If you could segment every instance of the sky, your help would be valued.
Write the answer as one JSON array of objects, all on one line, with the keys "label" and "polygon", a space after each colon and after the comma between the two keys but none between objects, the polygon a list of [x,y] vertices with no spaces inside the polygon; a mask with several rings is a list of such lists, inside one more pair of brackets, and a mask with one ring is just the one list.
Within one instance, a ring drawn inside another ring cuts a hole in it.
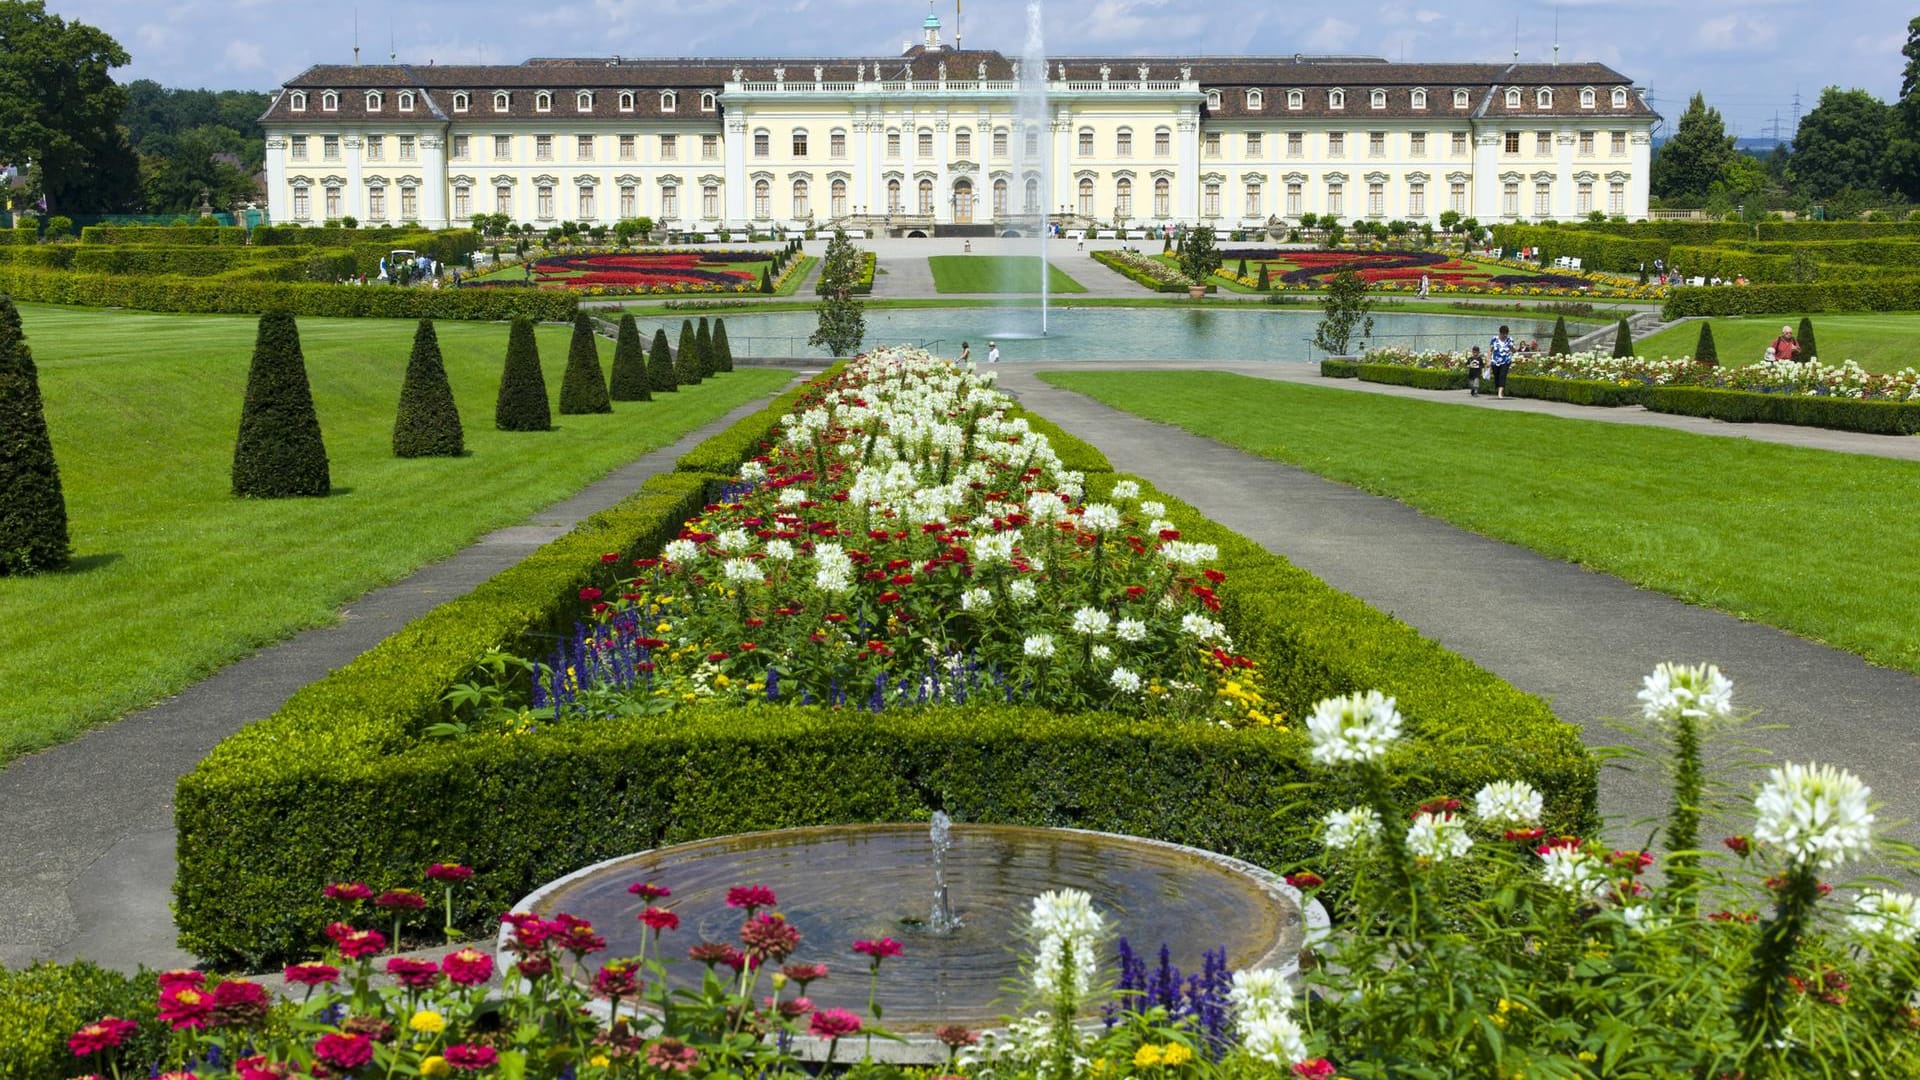
[{"label": "sky", "polygon": [[[1332,4],[1279,0],[1043,0],[1049,53],[1123,55],[1345,53],[1418,61],[1505,62],[1518,47],[1522,60],[1549,61],[1557,33],[1562,61],[1604,61],[1652,90],[1655,108],[1674,121],[1696,89],[1723,112],[1731,132],[1745,137],[1792,132],[1796,89],[1803,114],[1826,85],[1860,86],[1887,100],[1898,94],[1907,22],[1916,10],[1887,0],[1416,0],[1369,0]],[[382,62],[391,48],[404,63],[516,63],[531,56],[891,56],[919,33],[926,0],[408,0],[357,0],[359,37],[365,62]],[[48,0],[49,11],[106,29],[131,53],[132,65],[116,73],[123,80],[149,78],[176,87],[269,89],[314,63],[348,63],[352,58],[355,0]],[[1016,53],[1024,41],[1026,0],[961,0],[964,44]],[[936,0],[935,10],[951,34],[956,0]]]}]

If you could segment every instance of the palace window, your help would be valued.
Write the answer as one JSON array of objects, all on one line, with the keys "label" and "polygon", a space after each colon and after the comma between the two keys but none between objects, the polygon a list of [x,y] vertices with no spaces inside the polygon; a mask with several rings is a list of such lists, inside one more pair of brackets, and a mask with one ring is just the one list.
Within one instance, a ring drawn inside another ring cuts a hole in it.
[{"label": "palace window", "polygon": [[1534,215],[1536,219],[1542,219],[1550,217],[1552,212],[1551,203],[1551,185],[1547,182],[1536,182],[1534,189]]},{"label": "palace window", "polygon": [[1246,152],[1249,158],[1257,158],[1263,153],[1263,137],[1261,132],[1249,132],[1246,136]]},{"label": "palace window", "polygon": [[754,216],[759,219],[765,219],[770,217],[770,183],[765,180],[757,180],[754,185]]},{"label": "palace window", "polygon": [[1040,189],[1038,178],[1030,178],[1025,182],[1024,193],[1024,213],[1033,214],[1041,212]]},{"label": "palace window", "polygon": [[301,220],[309,219],[311,213],[309,189],[305,184],[293,186],[293,218]]},{"label": "palace window", "polygon": [[1159,128],[1155,130],[1154,141],[1154,155],[1158,158],[1166,158],[1171,156],[1171,133],[1169,128]]},{"label": "palace window", "polygon": [[495,214],[510,215],[513,209],[512,192],[511,186],[504,184],[496,185],[496,195]]},{"label": "palace window", "polygon": [[1329,132],[1328,137],[1328,157],[1344,157],[1344,132]]},{"label": "palace window", "polygon": [[576,137],[576,160],[582,162],[591,162],[595,155],[595,137],[590,134],[581,134]]},{"label": "palace window", "polygon": [[1297,111],[1304,108],[1304,93],[1299,90],[1289,90],[1287,94],[1287,109]]},{"label": "palace window", "polygon": [[797,129],[792,132],[791,138],[792,156],[796,158],[805,158],[808,153],[808,132],[804,129]]},{"label": "palace window", "polygon": [[1262,212],[1262,192],[1261,185],[1256,182],[1248,182],[1245,187],[1245,206],[1244,215],[1249,218],[1261,216]]},{"label": "palace window", "polygon": [[1613,156],[1623,156],[1627,150],[1627,133],[1623,131],[1615,131],[1610,134],[1610,151]]},{"label": "palace window", "polygon": [[399,135],[398,140],[398,160],[402,162],[411,162],[416,161],[415,136],[409,135]]},{"label": "palace window", "polygon": [[1209,158],[1218,158],[1222,156],[1222,137],[1220,132],[1212,131],[1205,133],[1203,140],[1203,151],[1205,156]]},{"label": "palace window", "polygon": [[375,187],[368,190],[366,200],[368,218],[378,221],[386,218],[385,191],[383,187]]},{"label": "palace window", "polygon": [[452,107],[454,112],[459,113],[468,112],[470,107],[470,95],[465,91],[457,91],[452,96]]},{"label": "palace window", "polygon": [[308,136],[289,136],[289,159],[300,161],[307,160],[308,156]]},{"label": "palace window", "polygon": [[1580,92],[1579,100],[1581,109],[1593,109],[1596,104],[1596,96],[1595,91],[1591,88],[1583,88]]},{"label": "palace window", "polygon": [[1024,153],[1027,160],[1031,161],[1039,157],[1040,137],[1040,132],[1038,128],[1029,126],[1024,133]]},{"label": "palace window", "polygon": [[970,158],[972,153],[971,146],[971,131],[966,128],[960,128],[955,132],[954,141],[954,150],[956,156],[963,159]]},{"label": "palace window", "polygon": [[703,92],[700,99],[700,110],[708,112],[716,111],[717,106],[717,99],[715,93],[710,92]]},{"label": "palace window", "polygon": [[677,134],[662,134],[660,138],[660,158],[664,161],[670,161],[677,160]]},{"label": "palace window", "polygon": [[1377,158],[1386,156],[1386,136],[1384,132],[1370,132],[1369,137],[1369,156]]},{"label": "palace window", "polygon": [[289,94],[289,110],[295,112],[304,112],[307,108],[307,94],[303,91],[294,91]]},{"label": "palace window", "polygon": [[410,112],[414,111],[415,105],[415,95],[410,91],[401,91],[398,96],[398,107],[400,112]]},{"label": "palace window", "polygon": [[635,112],[636,98],[633,91],[621,91],[617,99],[618,111],[625,113]]},{"label": "palace window", "polygon": [[845,159],[847,155],[846,134],[844,130],[836,129],[830,132],[829,141],[829,147],[830,157],[836,159]]},{"label": "palace window", "polygon": [[1520,133],[1516,131],[1509,131],[1504,134],[1503,145],[1504,152],[1508,154],[1518,154],[1520,150]]},{"label": "palace window", "polygon": [[1329,182],[1327,192],[1327,212],[1337,218],[1344,214],[1344,185],[1340,182]]},{"label": "palace window", "polygon": [[992,187],[992,210],[996,219],[1005,217],[1008,213],[1009,186],[1005,179],[996,179]]},{"label": "palace window", "polygon": [[707,219],[716,219],[720,216],[719,189],[717,185],[709,183],[702,186],[702,216]]},{"label": "palace window", "polygon": [[1410,108],[1418,110],[1423,110],[1427,108],[1428,96],[1426,89],[1415,89],[1410,92]]},{"label": "palace window", "polygon": [[1456,89],[1453,93],[1453,104],[1455,109],[1465,109],[1470,107],[1471,101],[1471,96],[1469,91],[1465,89]]},{"label": "palace window", "polygon": [[630,219],[637,216],[637,193],[635,185],[627,184],[621,186],[619,197],[619,213],[621,219]]},{"label": "palace window", "polygon": [[1329,92],[1328,97],[1328,108],[1335,110],[1344,109],[1345,95],[1343,90],[1336,89]]},{"label": "palace window", "polygon": [[1540,88],[1536,94],[1536,106],[1540,109],[1551,109],[1553,106],[1553,95],[1551,90],[1546,88]]},{"label": "palace window", "polygon": [[1536,156],[1544,157],[1551,156],[1553,151],[1553,133],[1549,131],[1538,131],[1536,135]]},{"label": "palace window", "polygon": [[770,157],[770,133],[764,130],[754,131],[753,138],[754,158],[759,159],[765,159]]},{"label": "palace window", "polygon": [[551,111],[552,103],[552,96],[550,92],[543,91],[536,93],[535,99],[536,111],[544,113]]},{"label": "palace window", "polygon": [[1576,212],[1583,216],[1593,211],[1594,189],[1593,182],[1584,180],[1578,182],[1576,189]]},{"label": "palace window", "polygon": [[1595,152],[1595,133],[1591,131],[1583,131],[1578,134],[1578,155],[1582,157],[1593,157]]},{"label": "palace window", "polygon": [[1009,154],[1009,134],[1007,128],[995,128],[992,133],[991,153],[995,159],[1005,159]]},{"label": "palace window", "polygon": [[1249,89],[1246,96],[1246,108],[1250,111],[1259,111],[1264,109],[1264,96],[1261,90],[1255,89]]},{"label": "palace window", "polygon": [[1210,89],[1206,91],[1206,107],[1210,110],[1219,110],[1222,105],[1222,101],[1221,92],[1217,89]]},{"label": "palace window", "polygon": [[1450,201],[1450,209],[1458,213],[1467,213],[1467,184],[1463,181],[1452,181],[1450,185],[1449,197]]},{"label": "palace window", "polygon": [[1505,217],[1517,217],[1519,213],[1520,185],[1517,181],[1506,181],[1503,186],[1502,212]]},{"label": "palace window", "polygon": [[1611,108],[1620,109],[1626,108],[1628,104],[1628,94],[1626,88],[1615,88],[1611,93]]},{"label": "palace window", "polygon": [[1116,217],[1125,219],[1132,216],[1132,183],[1130,179],[1120,178],[1116,183]]},{"label": "palace window", "polygon": [[543,161],[553,161],[553,140],[551,135],[537,135],[535,139],[536,143],[536,160]]},{"label": "palace window", "polygon": [[835,218],[845,217],[847,211],[847,186],[844,180],[834,179],[830,185],[830,213]]},{"label": "palace window", "polygon": [[590,113],[593,109],[594,98],[591,91],[581,90],[576,93],[576,111],[583,113]]},{"label": "palace window", "polygon": [[376,112],[381,111],[383,104],[383,95],[381,91],[371,90],[365,94],[366,109],[370,112]]},{"label": "palace window", "polygon": [[1093,180],[1082,178],[1078,184],[1078,211],[1081,216],[1091,217],[1094,213],[1094,202],[1095,186]]},{"label": "palace window", "polygon": [[669,90],[660,92],[660,112],[665,113],[677,112],[677,93]]},{"label": "palace window", "polygon": [[501,91],[493,94],[493,108],[496,113],[507,113],[510,109],[511,98],[508,92]]},{"label": "palace window", "polygon": [[1416,181],[1410,183],[1408,189],[1408,212],[1410,217],[1422,217],[1426,215],[1425,198],[1425,183]]},{"label": "palace window", "polygon": [[1131,158],[1133,151],[1132,131],[1128,128],[1120,128],[1116,134],[1116,142],[1115,149],[1117,158]]},{"label": "palace window", "polygon": [[886,156],[891,159],[899,159],[902,155],[902,142],[901,133],[897,130],[888,130],[886,137]]},{"label": "palace window", "polygon": [[916,143],[916,156],[921,159],[927,159],[932,157],[934,153],[934,142],[932,129],[927,128],[918,129]]},{"label": "palace window", "polygon": [[1221,210],[1221,186],[1219,182],[1209,181],[1203,187],[1203,198],[1202,213],[1204,217],[1215,218],[1219,217]]},{"label": "palace window", "polygon": [[1370,107],[1373,109],[1385,109],[1387,106],[1387,92],[1382,89],[1375,89],[1370,92]]},{"label": "palace window", "polygon": [[919,181],[918,190],[919,199],[918,206],[918,214],[929,216],[934,215],[934,188],[933,181],[926,179]]},{"label": "palace window", "polygon": [[550,185],[540,185],[537,190],[537,216],[543,220],[551,220],[555,217],[554,188]]},{"label": "palace window", "polygon": [[1304,156],[1304,135],[1300,132],[1288,132],[1286,140],[1286,155],[1290,158],[1299,158]]},{"label": "palace window", "polygon": [[1094,132],[1092,128],[1081,128],[1078,133],[1077,148],[1077,154],[1082,157],[1091,157],[1095,154]]},{"label": "palace window", "polygon": [[667,219],[673,219],[678,217],[678,192],[677,185],[670,183],[662,184],[661,193],[661,202],[662,218]]},{"label": "palace window", "polygon": [[629,134],[623,134],[618,137],[618,158],[623,161],[631,161],[636,160],[637,148],[637,136]]},{"label": "palace window", "polygon": [[1517,109],[1521,107],[1522,103],[1522,91],[1518,88],[1508,88],[1505,93],[1505,107],[1509,109]]},{"label": "palace window", "polygon": [[493,160],[502,161],[510,159],[512,155],[512,136],[506,135],[494,135],[493,140]]},{"label": "palace window", "polygon": [[453,160],[460,161],[468,160],[470,156],[470,135],[455,135],[452,139],[451,155]]},{"label": "palace window", "polygon": [[338,110],[339,95],[334,91],[329,90],[322,94],[322,98],[321,107],[323,111],[334,112]]},{"label": "palace window", "polygon": [[1367,211],[1369,216],[1379,217],[1384,215],[1384,183],[1375,181],[1368,184],[1368,196]]},{"label": "palace window", "polygon": [[792,217],[796,219],[804,219],[810,216],[809,191],[809,184],[803,180],[795,180],[792,185],[791,199]]},{"label": "palace window", "polygon": [[1625,213],[1625,182],[1617,181],[1609,181],[1608,200],[1608,213],[1618,215]]},{"label": "palace window", "polygon": [[418,217],[416,189],[411,187],[402,187],[400,195],[400,215],[402,221],[417,221]]},{"label": "palace window", "polygon": [[887,198],[886,208],[888,213],[893,214],[901,213],[903,208],[901,183],[897,179],[888,181],[886,186]]},{"label": "palace window", "polygon": [[720,143],[718,135],[710,134],[702,134],[702,160],[709,161],[719,160],[719,149]]},{"label": "palace window", "polygon": [[342,197],[341,188],[336,185],[329,185],[324,191],[325,209],[325,216],[327,220],[335,220],[342,216]]},{"label": "palace window", "polygon": [[1154,216],[1161,218],[1170,217],[1170,183],[1165,177],[1157,178],[1154,183]]},{"label": "palace window", "polygon": [[1302,212],[1303,185],[1299,182],[1289,182],[1286,187],[1285,206],[1286,216],[1298,218]]},{"label": "palace window", "polygon": [[1468,141],[1467,134],[1463,132],[1456,132],[1451,135],[1450,144],[1451,152],[1454,157],[1463,157],[1468,155]]},{"label": "palace window", "polygon": [[340,161],[340,140],[338,136],[323,136],[322,143],[322,161]]},{"label": "palace window", "polygon": [[1426,132],[1411,132],[1409,136],[1409,151],[1411,156],[1424,157],[1426,153]]}]

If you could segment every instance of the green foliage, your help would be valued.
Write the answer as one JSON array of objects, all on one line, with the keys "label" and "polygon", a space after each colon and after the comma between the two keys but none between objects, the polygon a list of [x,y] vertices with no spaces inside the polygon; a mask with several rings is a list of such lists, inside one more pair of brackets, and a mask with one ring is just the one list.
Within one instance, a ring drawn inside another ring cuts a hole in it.
[{"label": "green foliage", "polygon": [[1203,283],[1221,266],[1222,258],[1216,245],[1215,233],[1212,227],[1203,225],[1190,230],[1182,240],[1178,260],[1182,271],[1193,283]]},{"label": "green foliage", "polygon": [[[871,251],[856,251],[856,271],[851,282],[844,291],[852,295],[868,295],[872,292],[877,265],[877,254]],[[827,295],[825,272],[823,267],[823,273],[816,283],[815,293],[819,295]]]},{"label": "green foliage", "polygon": [[115,307],[149,311],[221,314],[261,314],[271,311],[288,311],[299,316],[500,320],[523,315],[538,321],[571,320],[578,307],[578,297],[563,290],[507,289],[411,289],[258,281],[225,281],[183,276],[136,277],[29,269],[16,265],[0,265],[0,292],[9,292],[19,301],[93,307]]},{"label": "green foliage", "polygon": [[1720,179],[1734,154],[1734,139],[1725,133],[1725,126],[1719,111],[1706,105],[1703,95],[1695,93],[1677,124],[1673,136],[1660,149],[1653,160],[1650,185],[1652,194],[1663,199],[1697,200],[1704,199],[1713,183]]},{"label": "green foliage", "polygon": [[1259,266],[1256,288],[1263,293],[1271,290],[1271,281],[1268,263],[1262,262]]},{"label": "green foliage", "polygon": [[650,380],[646,352],[640,340],[635,319],[631,314],[623,314],[620,320],[609,388],[610,399],[614,401],[651,401]]},{"label": "green foliage", "polygon": [[600,364],[597,342],[591,317],[582,311],[575,316],[567,363],[560,392],[560,414],[565,415],[612,413],[605,374]]},{"label": "green foliage", "polygon": [[1657,387],[1646,390],[1644,405],[1651,411],[1705,417],[1736,423],[1755,422],[1803,425],[1876,434],[1901,435],[1920,434],[1920,402],[1866,401],[1834,396],[1771,394],[1697,387]]},{"label": "green foliage", "polygon": [[552,428],[550,407],[532,322],[523,318],[516,318],[510,327],[508,347],[496,407],[496,428],[505,431],[546,431]]},{"label": "green foliage", "polygon": [[1320,375],[1327,378],[1359,378],[1360,365],[1358,361],[1327,358],[1321,361],[1320,368]]},{"label": "green foliage", "polygon": [[168,1044],[165,1029],[156,1019],[157,980],[150,971],[130,977],[83,960],[64,965],[44,963],[13,971],[0,966],[0,1080],[58,1080],[75,1074],[77,1062],[66,1041],[79,1027],[109,1015],[139,1023],[141,1029],[127,1039],[115,1060],[128,1076],[146,1076],[148,1064],[162,1056]]},{"label": "green foliage", "polygon": [[760,278],[759,291],[763,294],[772,294],[775,290],[772,280],[770,267],[763,267]]},{"label": "green foliage", "polygon": [[1634,356],[1632,334],[1627,319],[1623,317],[1619,320],[1612,349],[1611,356],[1617,358],[1629,358]]},{"label": "green foliage", "polygon": [[675,367],[664,328],[657,329],[652,343],[648,369],[648,381],[650,390],[657,393],[667,393],[678,392],[678,382]]},{"label": "green foliage", "polygon": [[1649,388],[1641,384],[1623,385],[1614,382],[1522,375],[1509,375],[1506,392],[1512,397],[1533,398],[1587,406],[1616,407],[1642,403]]},{"label": "green foliage", "polygon": [[1455,390],[1467,388],[1468,375],[1464,369],[1418,368],[1400,364],[1374,363],[1362,362],[1356,365],[1357,377],[1363,381],[1435,390]]},{"label": "green foliage", "polygon": [[419,323],[404,380],[393,435],[393,452],[397,457],[460,456],[464,451],[463,428],[445,369],[432,320],[422,319]]},{"label": "green foliage", "polygon": [[1692,355],[1695,362],[1708,365],[1717,364],[1717,349],[1713,337],[1710,322],[1701,322],[1699,338]]},{"label": "green foliage", "polygon": [[[1184,280],[1168,281],[1157,278],[1128,263],[1121,253],[1108,250],[1095,250],[1088,253],[1095,261],[1127,277],[1136,283],[1157,292],[1186,294],[1190,285]],[[1217,292],[1218,286],[1206,285],[1207,292]]]},{"label": "green foliage", "polygon": [[1549,355],[1562,356],[1571,354],[1571,348],[1564,316],[1558,316],[1555,323],[1549,349]]},{"label": "green foliage", "polygon": [[1920,309],[1920,276],[1865,281],[1684,288],[1671,293],[1663,306],[1663,318],[1669,320],[1690,316],[1719,316],[1803,312],[1854,311],[1900,311]]},{"label": "green foliage", "polygon": [[[676,472],[708,475],[731,476],[742,462],[758,453],[763,444],[775,436],[780,418],[806,393],[806,385],[777,396],[768,407],[740,419],[723,431],[709,438],[676,460]],[[837,374],[841,366],[835,365],[810,382],[823,382]]]},{"label": "green foliage", "polygon": [[711,328],[707,317],[703,316],[698,320],[696,331],[696,347],[701,365],[701,374],[703,378],[711,377],[719,371],[717,359],[714,355]]},{"label": "green foliage", "polygon": [[820,283],[823,299],[817,304],[818,324],[809,341],[810,345],[826,348],[837,358],[857,349],[866,334],[863,306],[852,290],[860,272],[858,253],[846,236],[844,229],[836,228],[825,253]]},{"label": "green foliage", "polygon": [[232,470],[232,492],[239,496],[265,498],[326,495],[330,489],[328,460],[307,377],[295,318],[289,313],[271,313],[261,317],[249,375]]},{"label": "green foliage", "polygon": [[128,93],[112,80],[111,69],[127,65],[131,58],[113,38],[95,27],[49,14],[41,0],[0,4],[0,122],[0,159],[26,168],[27,194],[45,194],[48,204],[62,211],[121,212],[136,204],[138,184],[137,160],[118,124]]},{"label": "green foliage", "polygon": [[734,370],[734,364],[723,318],[716,317],[714,325],[713,340],[713,355],[717,371],[730,372]]},{"label": "green foliage", "polygon": [[1887,142],[1891,115],[1888,107],[1865,90],[1829,86],[1822,91],[1818,104],[1801,120],[1795,135],[1788,173],[1797,193],[1817,199],[1829,199],[1851,188],[1878,188],[1881,178],[1882,155]]},{"label": "green foliage", "polygon": [[1810,361],[1817,359],[1818,355],[1813,326],[1810,317],[1803,316],[1799,323],[1797,337],[1801,350],[1801,356]]},{"label": "green foliage", "polygon": [[705,365],[700,353],[697,335],[691,320],[684,320],[674,354],[676,383],[680,385],[696,385],[702,381],[701,372]]},{"label": "green foliage", "polygon": [[37,370],[23,331],[20,316],[11,298],[0,293],[0,576],[33,572],[67,565],[70,553],[67,513],[62,485],[47,426]]},{"label": "green foliage", "polygon": [[1356,332],[1363,339],[1371,336],[1373,328],[1372,312],[1375,302],[1368,294],[1368,284],[1356,271],[1345,269],[1335,274],[1328,280],[1321,303],[1325,314],[1316,327],[1313,343],[1317,349],[1335,355],[1345,355]]}]

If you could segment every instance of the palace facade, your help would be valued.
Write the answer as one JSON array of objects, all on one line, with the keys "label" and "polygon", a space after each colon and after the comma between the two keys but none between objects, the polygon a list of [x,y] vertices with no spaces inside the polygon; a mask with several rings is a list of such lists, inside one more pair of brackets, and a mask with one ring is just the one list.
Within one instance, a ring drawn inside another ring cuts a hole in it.
[{"label": "palace facade", "polygon": [[1601,64],[1420,64],[1351,57],[1211,58],[1054,58],[1036,73],[998,52],[947,48],[931,15],[922,44],[886,59],[535,59],[516,66],[315,66],[283,85],[265,116],[270,217],[276,222],[458,225],[483,212],[541,225],[567,220],[606,224],[643,215],[677,231],[849,226],[909,235],[1030,227],[1043,218],[1069,224],[1148,228],[1181,223],[1243,228],[1298,220],[1301,215],[1434,221],[1448,209],[1483,222],[1647,215],[1651,131],[1659,119],[1627,77]]}]

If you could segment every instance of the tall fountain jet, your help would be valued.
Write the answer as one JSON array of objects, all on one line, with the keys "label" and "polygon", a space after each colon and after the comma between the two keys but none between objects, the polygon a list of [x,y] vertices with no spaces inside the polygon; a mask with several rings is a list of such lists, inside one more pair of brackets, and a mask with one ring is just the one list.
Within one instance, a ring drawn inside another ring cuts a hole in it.
[{"label": "tall fountain jet", "polygon": [[1021,202],[1022,231],[1036,239],[1040,278],[1039,337],[1047,335],[1050,275],[1047,260],[1049,237],[1048,201],[1053,193],[1053,141],[1047,95],[1047,60],[1045,51],[1041,0],[1029,0],[1027,7],[1027,34],[1020,64],[1016,116],[1016,190]]},{"label": "tall fountain jet", "polygon": [[943,811],[935,811],[932,817],[930,832],[933,855],[934,893],[928,927],[933,934],[947,934],[961,924],[952,911],[946,876],[946,856],[952,845],[950,817]]}]

